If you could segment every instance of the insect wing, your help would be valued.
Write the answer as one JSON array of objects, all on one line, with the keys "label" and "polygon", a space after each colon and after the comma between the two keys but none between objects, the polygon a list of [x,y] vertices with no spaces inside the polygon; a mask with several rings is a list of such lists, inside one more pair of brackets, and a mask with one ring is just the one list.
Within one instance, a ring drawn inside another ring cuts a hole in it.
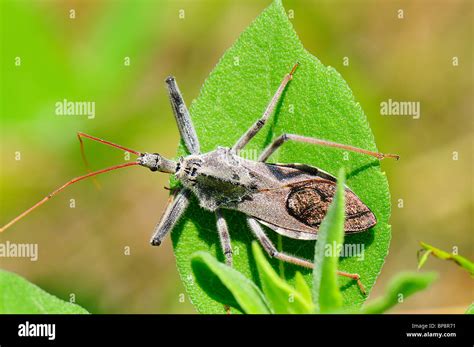
[{"label": "insect wing", "polygon": [[[291,185],[290,191],[286,200],[286,209],[294,218],[307,225],[318,229],[327,212],[327,211],[333,200],[336,190],[336,183],[323,179],[314,179],[297,183]],[[375,216],[372,212],[347,186],[345,189],[345,218],[344,229],[346,233],[359,232],[368,229],[376,224],[376,220]]]},{"label": "insect wing", "polygon": [[[277,232],[291,238],[300,239],[317,239],[317,234],[320,225],[325,216],[334,196],[336,188],[335,181],[324,178],[315,177],[283,184],[279,187],[260,190],[238,205],[238,210],[256,218]],[[375,225],[376,219],[373,213],[350,189],[346,188],[345,224],[344,229],[346,233],[350,233],[363,231]]]}]

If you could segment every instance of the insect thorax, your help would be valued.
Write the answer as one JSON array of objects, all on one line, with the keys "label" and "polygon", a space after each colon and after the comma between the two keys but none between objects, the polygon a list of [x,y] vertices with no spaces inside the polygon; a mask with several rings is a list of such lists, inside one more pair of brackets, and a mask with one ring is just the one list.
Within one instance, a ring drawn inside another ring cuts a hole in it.
[{"label": "insect thorax", "polygon": [[256,184],[255,179],[248,167],[245,165],[248,161],[239,157],[233,153],[227,148],[220,147],[214,151],[198,155],[191,155],[180,158],[176,172],[176,178],[181,181],[184,186],[192,190],[199,200],[201,207],[212,211],[220,207],[226,207],[234,205],[249,196],[256,188]]}]

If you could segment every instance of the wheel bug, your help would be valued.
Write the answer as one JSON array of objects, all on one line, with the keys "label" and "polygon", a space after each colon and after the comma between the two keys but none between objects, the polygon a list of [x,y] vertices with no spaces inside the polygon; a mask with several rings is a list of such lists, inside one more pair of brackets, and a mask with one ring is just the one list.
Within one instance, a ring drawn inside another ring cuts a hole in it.
[{"label": "wheel bug", "polygon": [[[160,245],[165,236],[171,231],[188,206],[192,193],[197,197],[202,208],[215,212],[217,229],[226,264],[232,267],[232,248],[227,224],[221,213],[222,209],[236,210],[247,215],[247,224],[270,257],[307,268],[313,268],[313,262],[278,251],[261,226],[264,225],[289,238],[305,240],[315,240],[321,223],[334,196],[336,183],[335,177],[317,168],[302,164],[272,164],[265,162],[278,148],[288,141],[292,141],[338,148],[368,155],[381,159],[389,157],[399,159],[398,155],[379,153],[347,145],[294,134],[283,134],[277,138],[262,152],[257,161],[242,158],[238,154],[265,124],[273,112],[284,90],[293,77],[298,65],[296,63],[291,71],[285,76],[263,114],[240,138],[231,148],[219,147],[211,152],[201,153],[199,141],[189,113],[174,77],[167,77],[166,82],[172,107],[182,140],[190,154],[180,158],[178,162],[166,158],[156,153],[139,152],[83,133],[78,133],[82,155],[85,160],[82,138],[87,138],[134,154],[139,158],[134,162],[118,165],[90,173],[73,179],[57,189],[1,228],[0,233],[68,186],[81,180],[117,169],[138,165],[157,171],[172,174],[181,182],[181,187],[174,192],[154,232],[150,243],[155,246]],[[346,216],[344,228],[345,233],[357,233],[368,229],[376,225],[376,218],[372,211],[346,186]],[[338,270],[338,274],[356,280],[362,292],[366,293],[358,275]]]}]

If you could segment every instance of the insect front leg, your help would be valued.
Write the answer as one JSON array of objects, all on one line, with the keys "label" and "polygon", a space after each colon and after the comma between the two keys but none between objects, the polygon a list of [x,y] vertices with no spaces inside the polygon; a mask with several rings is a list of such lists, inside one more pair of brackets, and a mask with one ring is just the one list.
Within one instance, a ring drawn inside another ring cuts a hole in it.
[{"label": "insect front leg", "polygon": [[174,77],[169,76],[166,80],[170,100],[181,137],[183,140],[187,149],[188,149],[191,154],[200,154],[200,146],[198,138],[194,127],[192,123],[190,115],[180,91]]},{"label": "insect front leg", "polygon": [[[248,217],[247,220],[249,226],[254,234],[269,256],[280,260],[286,262],[296,265],[312,269],[314,268],[314,264],[308,260],[299,258],[295,256],[287,254],[283,252],[279,252],[264,231],[260,223],[254,218]],[[341,271],[338,271],[337,274],[341,276],[348,277],[357,281],[358,286],[363,294],[367,294],[364,287],[360,280],[360,276],[357,274],[353,274]]]},{"label": "insect front leg", "polygon": [[150,242],[154,246],[159,246],[164,238],[173,228],[188,206],[189,204],[189,197],[191,192],[187,189],[183,188],[174,193],[173,198],[169,202],[158,225],[155,227],[155,231],[152,238]]},{"label": "insect front leg", "polygon": [[232,148],[233,152],[237,152],[243,148],[260,130],[265,124],[268,119],[273,112],[281,97],[286,86],[292,79],[295,71],[299,63],[296,63],[290,72],[290,73],[285,76],[282,81],[276,92],[268,105],[261,118],[258,120],[246,131]]},{"label": "insect front leg", "polygon": [[223,216],[222,215],[220,210],[217,210],[216,213],[217,228],[221,245],[222,250],[224,254],[225,258],[226,265],[232,266],[233,260],[233,256],[230,237],[227,224]]},{"label": "insect front leg", "polygon": [[385,154],[371,151],[348,145],[333,142],[315,138],[292,134],[286,134],[286,133],[275,139],[269,146],[268,145],[257,160],[264,162],[281,146],[288,141],[292,141],[330,147],[338,148],[350,151],[364,154],[372,156],[380,160],[386,158],[394,158],[398,160],[399,156],[395,154]]}]

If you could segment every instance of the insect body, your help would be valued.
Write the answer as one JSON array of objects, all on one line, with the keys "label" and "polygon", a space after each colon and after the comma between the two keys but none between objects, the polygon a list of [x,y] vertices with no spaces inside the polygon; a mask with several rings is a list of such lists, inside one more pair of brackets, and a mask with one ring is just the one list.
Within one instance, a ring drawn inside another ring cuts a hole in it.
[{"label": "insect body", "polygon": [[[388,157],[399,159],[397,155],[378,153],[351,146],[293,134],[283,134],[277,138],[264,150],[256,161],[244,159],[238,154],[266,123],[297,68],[297,63],[284,78],[261,118],[254,123],[231,148],[220,147],[208,153],[201,153],[199,141],[186,106],[174,78],[169,76],[166,80],[171,103],[181,136],[186,147],[190,154],[181,158],[176,162],[165,158],[156,153],[142,153],[81,133],[77,133],[82,146],[82,136],[138,155],[137,162],[123,164],[87,174],[71,180],[7,224],[0,231],[4,230],[69,185],[83,179],[127,166],[139,165],[155,171],[173,174],[181,183],[181,187],[174,192],[173,198],[168,204],[151,240],[152,245],[160,245],[163,239],[173,228],[188,206],[191,193],[196,196],[202,208],[215,212],[217,228],[222,248],[228,265],[232,266],[232,249],[227,224],[221,213],[223,209],[235,210],[246,214],[248,226],[269,255],[284,261],[310,268],[314,267],[312,262],[278,251],[266,234],[262,225],[266,226],[280,234],[294,239],[309,240],[317,239],[319,227],[335,194],[336,180],[333,176],[317,168],[302,164],[271,164],[266,162],[273,152],[288,141],[293,141],[339,148],[372,156],[381,159]],[[346,233],[360,232],[369,229],[376,224],[376,218],[370,209],[346,186],[345,224],[344,229]],[[364,293],[359,275],[339,271],[340,275],[355,279]]]},{"label": "insect body", "polygon": [[[240,211],[257,219],[280,234],[297,239],[317,239],[317,232],[335,193],[335,186],[336,178],[314,167],[299,164],[271,164],[243,159],[232,152],[230,148],[220,147],[214,151],[201,155],[195,155],[180,159],[176,172],[176,177],[182,182],[183,186],[189,189],[197,196],[202,208],[212,211],[222,208]],[[376,224],[375,216],[360,200],[354,193],[346,188],[346,215],[345,232],[356,232],[365,230]]]}]

